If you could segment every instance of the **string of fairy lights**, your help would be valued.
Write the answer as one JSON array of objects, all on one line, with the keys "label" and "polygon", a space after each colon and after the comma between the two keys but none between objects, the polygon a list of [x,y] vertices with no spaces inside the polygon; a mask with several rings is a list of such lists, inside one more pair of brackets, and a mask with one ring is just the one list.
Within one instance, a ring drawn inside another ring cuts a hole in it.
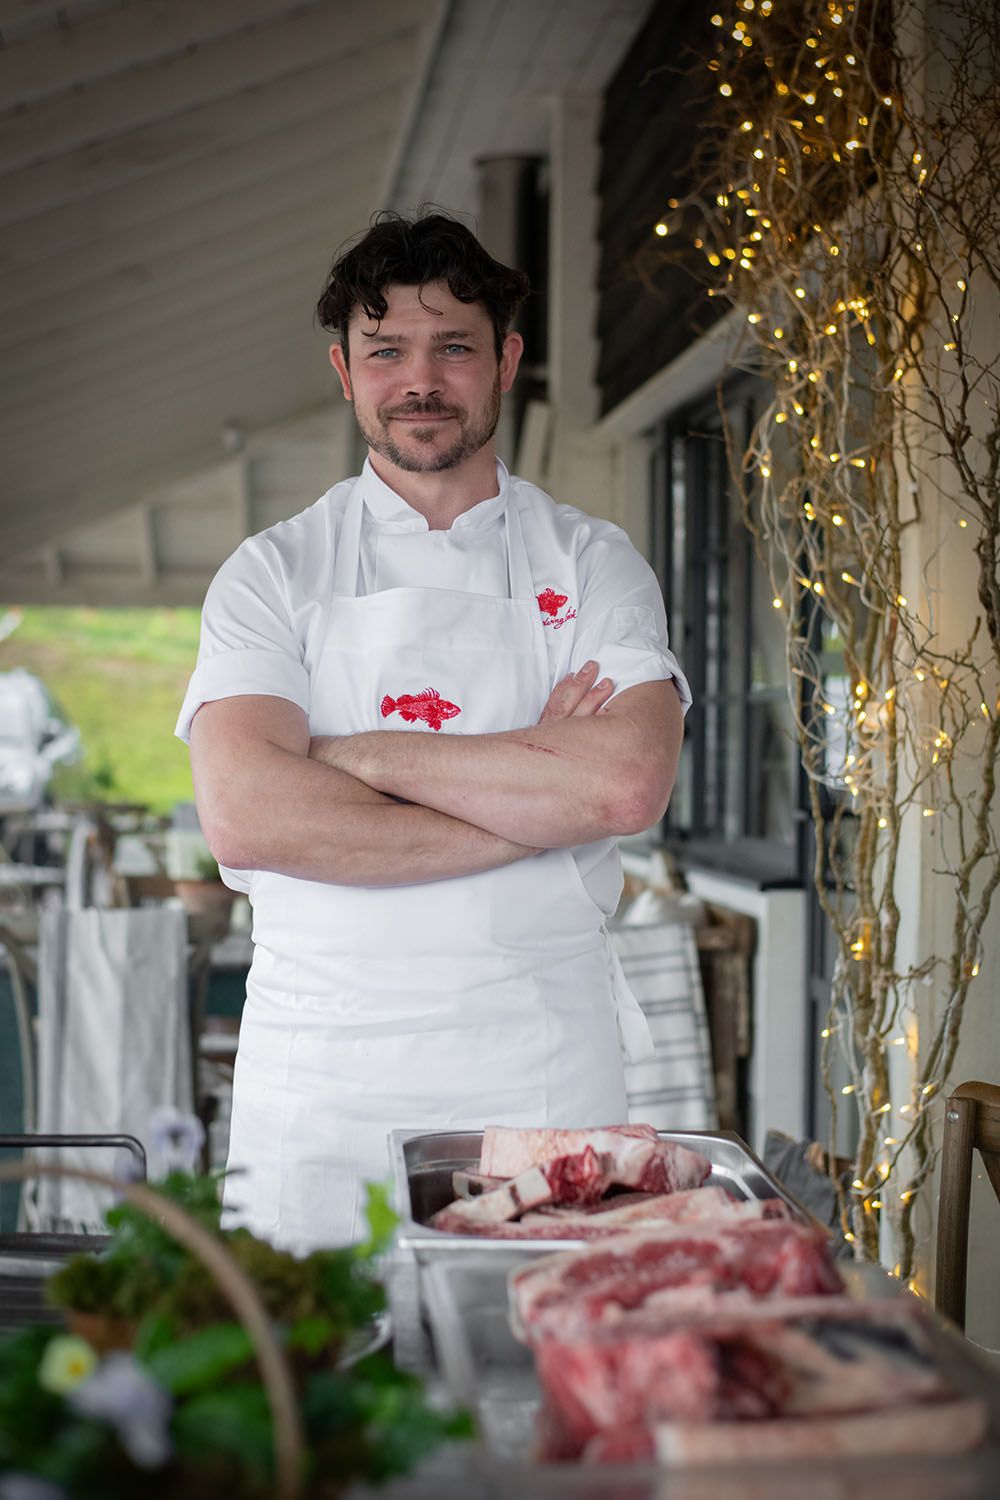
[{"label": "string of fairy lights", "polygon": [[[892,48],[881,45],[873,6],[834,0],[736,0],[710,17],[716,43],[707,64],[717,101],[707,120],[713,186],[667,202],[651,233],[700,257],[708,292],[742,309],[752,366],[769,377],[774,396],[757,423],[743,462],[771,572],[773,608],[786,619],[791,671],[809,684],[799,724],[807,772],[846,794],[876,852],[898,847],[903,818],[912,812],[933,830],[935,816],[956,804],[948,794],[954,757],[976,718],[995,745],[1000,700],[985,689],[982,663],[968,651],[945,651],[936,635],[926,578],[913,603],[904,590],[903,534],[911,522],[922,461],[919,442],[907,441],[908,472],[901,473],[898,445],[924,391],[945,387],[971,359],[973,260],[961,242],[947,233],[933,196],[938,163],[914,123]],[[897,1165],[943,1079],[918,1072],[915,1021],[900,1031],[906,995],[928,969],[884,977],[872,1053],[859,1056],[849,997],[890,961],[877,904],[851,918],[845,948],[859,975],[841,974],[841,1006],[821,1032],[824,1045],[839,1042],[852,1080],[839,1088],[878,1129],[870,1165],[852,1181],[856,1209],[845,1222],[847,1240],[872,1237],[864,1222],[884,1208]],[[832,695],[807,634],[815,610],[843,651],[850,687]],[[912,1097],[895,1109],[889,1096],[889,1050],[906,1047],[912,1062]],[[932,289],[935,313],[917,329],[908,307],[915,276]],[[962,974],[966,984],[980,973],[979,928],[972,921]],[[959,498],[953,524],[964,532],[977,513]],[[909,1205],[918,1184],[896,1190],[898,1203]]]}]

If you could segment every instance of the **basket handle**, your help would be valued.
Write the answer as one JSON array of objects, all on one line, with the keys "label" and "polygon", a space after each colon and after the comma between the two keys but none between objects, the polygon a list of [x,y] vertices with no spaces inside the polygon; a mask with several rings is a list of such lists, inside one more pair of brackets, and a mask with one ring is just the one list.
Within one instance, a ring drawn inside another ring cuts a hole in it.
[{"label": "basket handle", "polygon": [[251,1280],[220,1241],[200,1225],[184,1209],[144,1183],[122,1181],[100,1173],[53,1163],[21,1161],[0,1163],[0,1181],[25,1181],[36,1176],[62,1177],[108,1187],[149,1218],[161,1221],[167,1232],[198,1259],[214,1277],[219,1288],[242,1323],[252,1343],[271,1411],[275,1442],[277,1500],[299,1500],[302,1490],[305,1445],[296,1394],[286,1357],[273,1332],[267,1312]]}]

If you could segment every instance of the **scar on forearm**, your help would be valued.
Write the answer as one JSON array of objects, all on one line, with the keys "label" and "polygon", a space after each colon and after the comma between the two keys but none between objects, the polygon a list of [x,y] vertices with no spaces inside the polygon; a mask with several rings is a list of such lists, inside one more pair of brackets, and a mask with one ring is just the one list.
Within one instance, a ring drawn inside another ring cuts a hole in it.
[{"label": "scar on forearm", "polygon": [[528,740],[515,739],[514,743],[523,748],[528,750],[558,757],[562,757],[562,752],[553,747]]}]

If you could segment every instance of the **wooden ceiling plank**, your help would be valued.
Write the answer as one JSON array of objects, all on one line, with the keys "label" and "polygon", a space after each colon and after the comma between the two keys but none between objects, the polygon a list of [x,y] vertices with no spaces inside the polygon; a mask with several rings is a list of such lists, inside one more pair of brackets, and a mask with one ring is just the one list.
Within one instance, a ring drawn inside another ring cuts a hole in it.
[{"label": "wooden ceiling plank", "polygon": [[0,172],[11,171],[96,141],[118,136],[297,70],[313,62],[320,49],[333,59],[361,45],[379,46],[394,33],[411,26],[418,12],[415,0],[383,0],[375,7],[367,0],[338,0],[337,5],[316,4],[285,19],[150,67],[139,68],[94,87],[29,106],[0,122]]},{"label": "wooden ceiling plank", "polygon": [[[331,114],[298,124],[269,137],[160,175],[162,181],[135,184],[126,192],[112,194],[113,204],[91,205],[72,216],[79,220],[78,239],[70,246],[36,232],[36,222],[6,230],[0,255],[0,312],[23,306],[47,288],[58,287],[63,295],[77,288],[99,287],[124,269],[142,266],[170,245],[199,245],[198,224],[205,223],[205,240],[215,234],[214,225],[225,220],[225,206],[253,198],[262,205],[261,218],[270,199],[288,177],[301,178],[313,162],[327,163],[324,177],[315,184],[321,194],[338,191],[340,181],[355,177],[354,160],[379,156],[378,169],[396,130],[396,97],[379,95],[379,110],[369,114]],[[246,208],[239,207],[241,222],[252,222]],[[330,156],[335,141],[338,154]]]},{"label": "wooden ceiling plank", "polygon": [[297,71],[163,121],[6,175],[0,193],[0,224],[17,225],[28,219],[27,232],[35,242],[72,243],[93,214],[103,223],[105,211],[113,220],[115,204],[137,202],[136,217],[143,218],[148,195],[155,195],[166,174],[244,147],[300,122],[336,112],[347,116],[360,105],[378,107],[379,95],[401,89],[412,59],[413,33],[408,29],[379,46],[376,58],[360,52],[332,90],[330,60],[325,57]]},{"label": "wooden ceiling plank", "polygon": [[[284,279],[281,270],[283,254],[293,255],[306,246],[312,257],[312,273],[300,288],[304,307],[317,295],[337,244],[366,224],[370,208],[362,195],[385,155],[381,151],[359,158],[356,175],[336,178],[338,192],[325,195],[330,206],[318,210],[319,193],[289,193],[272,212],[268,204],[257,204],[257,218],[220,229],[212,237],[168,250],[80,293],[70,293],[54,302],[50,291],[38,286],[32,299],[0,318],[0,343],[7,372],[22,382],[35,373],[43,383],[53,371],[55,349],[63,366],[79,366],[127,344],[129,337],[169,339],[179,316],[232,297],[234,287],[251,276],[256,287],[267,286],[255,268],[264,265],[279,286]],[[353,218],[339,218],[350,202],[359,205]]]},{"label": "wooden ceiling plank", "polygon": [[67,24],[44,31],[34,31],[22,39],[14,39],[0,51],[0,97],[8,108],[29,103],[80,86],[86,86],[124,71],[161,60],[188,48],[212,43],[252,26],[288,14],[290,0],[213,0],[209,6],[202,0],[144,0],[143,4],[87,15],[77,21],[70,12]]},{"label": "wooden ceiling plank", "polygon": [[[332,409],[343,397],[331,388],[330,369],[293,351],[279,360],[249,349],[237,372],[239,387],[223,351],[194,382],[176,378],[165,388],[162,373],[150,387],[150,394],[160,397],[160,411],[154,401],[140,401],[132,411],[113,412],[104,406],[95,411],[91,420],[77,419],[60,434],[62,451],[42,473],[29,455],[12,464],[5,462],[4,493],[19,496],[19,503],[32,509],[48,507],[55,496],[128,479],[132,503],[137,493],[147,490],[156,477],[147,473],[147,461],[164,444],[180,458],[195,443],[193,467],[217,462],[224,453],[224,431],[238,420],[249,432],[274,423],[297,408],[316,405],[327,394]],[[63,523],[77,524],[78,517],[72,511],[63,516]]]},{"label": "wooden ceiling plank", "polygon": [[55,20],[59,12],[66,9],[66,0],[0,0],[0,33],[26,21],[37,22],[44,20]]},{"label": "wooden ceiling plank", "polygon": [[[317,367],[325,368],[324,341],[326,337],[310,327],[308,299],[303,295],[302,263],[285,260],[291,290],[275,297],[276,273],[269,274],[263,286],[272,295],[262,307],[251,284],[221,302],[210,302],[204,309],[188,308],[167,342],[165,322],[161,337],[149,329],[141,330],[120,359],[104,365],[60,361],[59,380],[25,392],[18,370],[12,371],[11,386],[17,398],[4,404],[0,432],[0,473],[7,472],[20,452],[42,472],[55,455],[32,457],[32,447],[53,424],[63,435],[81,413],[88,419],[107,417],[112,433],[119,422],[151,403],[161,405],[170,391],[199,384],[207,362],[228,368],[236,395],[239,391],[241,374],[250,358],[281,359],[291,347],[307,358],[310,347],[316,350]],[[307,253],[304,264],[311,265],[314,257]]]},{"label": "wooden ceiling plank", "polygon": [[186,325],[186,343],[168,355],[160,355],[152,343],[147,347],[145,361],[133,353],[116,368],[100,372],[100,376],[52,391],[47,407],[38,402],[20,401],[17,408],[4,413],[0,473],[7,477],[22,463],[33,466],[41,482],[47,472],[65,462],[61,453],[38,455],[48,419],[64,439],[92,432],[105,423],[110,438],[149,407],[158,407],[161,420],[169,420],[168,402],[190,389],[204,387],[216,372],[224,372],[232,388],[231,415],[239,416],[241,384],[259,361],[276,363],[295,356],[325,380],[327,376],[326,342],[303,321],[300,300],[295,296],[253,317],[242,316],[238,307],[214,313],[203,337],[199,339],[196,320]]}]

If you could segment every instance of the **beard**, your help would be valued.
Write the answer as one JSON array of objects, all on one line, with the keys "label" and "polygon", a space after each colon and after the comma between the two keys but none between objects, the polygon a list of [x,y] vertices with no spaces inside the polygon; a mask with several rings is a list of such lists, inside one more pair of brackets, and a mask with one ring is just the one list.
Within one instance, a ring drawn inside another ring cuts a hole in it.
[{"label": "beard", "polygon": [[[411,401],[403,406],[379,408],[372,414],[360,412],[355,403],[355,417],[362,436],[369,448],[404,472],[417,473],[442,472],[459,466],[481,450],[492,437],[498,424],[501,407],[500,377],[498,373],[486,404],[473,416],[464,408],[445,405],[438,401]],[[459,434],[448,446],[440,447],[441,431],[435,426],[424,428],[415,425],[410,434],[409,445],[405,447],[391,434],[390,423],[393,418],[419,416],[449,416],[458,424]]]}]

